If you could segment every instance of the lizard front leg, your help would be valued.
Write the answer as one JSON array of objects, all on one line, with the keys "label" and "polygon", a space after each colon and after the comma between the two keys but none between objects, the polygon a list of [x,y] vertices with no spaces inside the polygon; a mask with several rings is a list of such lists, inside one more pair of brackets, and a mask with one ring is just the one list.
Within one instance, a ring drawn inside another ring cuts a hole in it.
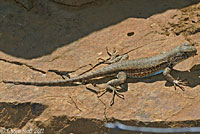
[{"label": "lizard front leg", "polygon": [[111,80],[106,83],[106,89],[105,89],[102,91],[104,92],[97,96],[99,97],[106,93],[108,90],[112,90],[112,95],[113,93],[112,98],[110,103],[111,107],[114,103],[114,101],[115,95],[116,95],[121,98],[124,99],[124,95],[118,92],[118,89],[115,87],[125,84],[127,77],[126,73],[124,72],[119,72],[117,75],[117,79],[115,79]]},{"label": "lizard front leg", "polygon": [[166,67],[163,73],[164,78],[169,82],[172,83],[176,91],[176,87],[178,87],[183,91],[184,91],[184,87],[182,87],[186,85],[185,82],[179,81],[180,80],[176,80],[171,76],[170,71],[171,73],[171,68],[167,67]]}]

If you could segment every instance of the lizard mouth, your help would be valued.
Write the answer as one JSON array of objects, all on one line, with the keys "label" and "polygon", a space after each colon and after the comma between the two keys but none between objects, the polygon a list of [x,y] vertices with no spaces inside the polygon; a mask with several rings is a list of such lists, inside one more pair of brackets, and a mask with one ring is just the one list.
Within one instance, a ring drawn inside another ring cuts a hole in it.
[{"label": "lizard mouth", "polygon": [[190,57],[194,57],[194,56],[198,55],[197,52],[187,53],[186,51],[183,56],[184,57],[186,57],[183,59],[186,59]]},{"label": "lizard mouth", "polygon": [[191,57],[193,57],[197,55],[198,55],[197,52],[198,51],[193,51],[195,52],[185,54],[189,57],[193,56]]}]

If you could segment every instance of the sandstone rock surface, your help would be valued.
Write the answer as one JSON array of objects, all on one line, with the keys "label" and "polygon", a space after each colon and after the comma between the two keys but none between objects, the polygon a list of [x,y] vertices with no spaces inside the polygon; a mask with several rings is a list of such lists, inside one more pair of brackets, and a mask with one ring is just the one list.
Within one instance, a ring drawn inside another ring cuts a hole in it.
[{"label": "sandstone rock surface", "polygon": [[[176,46],[186,42],[194,43],[200,53],[200,5],[198,0],[182,0],[174,2],[169,0],[163,1],[158,1],[152,0],[150,5],[146,0],[128,0],[124,1],[120,0],[78,0],[74,1],[54,0],[38,0],[34,1],[28,0],[1,0],[0,5],[0,80],[46,81],[63,79],[62,77],[51,72],[46,72],[50,69],[65,71],[71,71],[85,65],[88,65],[70,74],[72,77],[81,73],[90,68],[89,63],[94,65],[98,62],[98,58],[108,58],[105,50],[106,46],[111,50],[115,47],[121,54],[135,48],[136,50],[129,52],[130,59],[134,59],[142,57],[147,57],[159,54],[164,51],[168,51]],[[63,134],[72,133],[76,134],[95,133],[109,133],[112,131],[104,127],[104,123],[109,122],[119,121],[128,125],[163,127],[177,127],[200,126],[200,112],[200,55],[183,62],[177,65],[172,73],[175,78],[179,78],[188,82],[189,84],[184,92],[180,90],[174,90],[173,86],[166,82],[161,75],[141,80],[128,80],[128,91],[122,92],[125,96],[125,100],[116,97],[114,106],[110,107],[109,104],[112,94],[108,93],[100,98],[93,92],[86,89],[86,86],[98,91],[98,89],[89,84],[85,85],[58,87],[42,87],[18,85],[6,84],[0,83],[0,130],[5,130],[10,127],[14,131],[34,129],[46,134],[53,134],[58,133]],[[100,83],[105,83],[109,78],[100,80]]]}]

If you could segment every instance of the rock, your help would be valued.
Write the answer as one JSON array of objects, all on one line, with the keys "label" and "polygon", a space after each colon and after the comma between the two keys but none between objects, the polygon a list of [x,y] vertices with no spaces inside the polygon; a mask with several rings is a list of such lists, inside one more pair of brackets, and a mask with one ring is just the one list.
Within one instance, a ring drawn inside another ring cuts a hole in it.
[{"label": "rock", "polygon": [[[130,59],[153,56],[159,54],[164,51],[169,51],[173,48],[185,42],[190,42],[197,45],[198,53],[200,52],[199,44],[198,19],[200,4],[196,4],[186,0],[182,0],[175,3],[171,1],[166,1],[160,2],[152,1],[152,4],[145,4],[145,1],[111,1],[101,1],[101,4],[89,4],[90,1],[56,1],[79,6],[88,3],[86,7],[76,9],[50,1],[34,1],[34,6],[29,12],[14,1],[2,0],[0,6],[1,10],[0,23],[0,81],[7,80],[42,81],[61,80],[62,77],[52,72],[46,72],[50,69],[55,70],[67,71],[71,77],[78,75],[91,67],[89,64],[95,65],[98,61],[98,58],[108,58],[105,48],[107,46],[110,51],[114,48],[121,54],[133,49],[129,54]],[[84,85],[57,87],[42,87],[19,85],[6,84],[0,83],[0,130],[5,131],[9,128],[13,131],[23,131],[22,133],[37,131],[50,134],[59,133],[76,133],[80,134],[89,133],[109,133],[112,131],[103,125],[107,122],[119,121],[125,124],[130,125],[160,127],[180,127],[199,126],[200,112],[199,101],[200,77],[200,64],[199,55],[183,62],[177,65],[172,73],[175,78],[179,77],[189,83],[184,92],[180,90],[174,90],[173,86],[166,82],[161,75],[146,79],[138,80],[128,80],[128,91],[123,92],[125,99],[115,98],[115,103],[112,107],[108,106],[113,93],[108,93],[99,98],[95,93],[99,89],[90,84]],[[98,84],[103,87],[105,83],[110,77],[96,81],[104,84]],[[152,5],[158,5],[156,9]],[[106,65],[100,65],[97,69]],[[189,30],[183,30],[184,27]],[[80,67],[81,69],[75,70]]]}]

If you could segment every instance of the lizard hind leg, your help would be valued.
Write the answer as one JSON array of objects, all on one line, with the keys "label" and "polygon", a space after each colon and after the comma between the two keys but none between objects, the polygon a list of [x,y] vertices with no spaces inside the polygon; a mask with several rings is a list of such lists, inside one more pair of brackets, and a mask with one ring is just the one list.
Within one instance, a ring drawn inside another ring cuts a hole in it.
[{"label": "lizard hind leg", "polygon": [[111,80],[106,83],[106,88],[105,88],[99,92],[98,98],[99,97],[100,97],[104,95],[104,94],[110,90],[112,91],[112,98],[110,102],[110,106],[112,106],[114,103],[115,96],[117,95],[119,98],[124,99],[124,95],[118,92],[119,90],[119,89],[115,87],[123,85],[126,81],[127,77],[127,76],[125,72],[119,72],[117,76],[117,79],[115,79]]}]

